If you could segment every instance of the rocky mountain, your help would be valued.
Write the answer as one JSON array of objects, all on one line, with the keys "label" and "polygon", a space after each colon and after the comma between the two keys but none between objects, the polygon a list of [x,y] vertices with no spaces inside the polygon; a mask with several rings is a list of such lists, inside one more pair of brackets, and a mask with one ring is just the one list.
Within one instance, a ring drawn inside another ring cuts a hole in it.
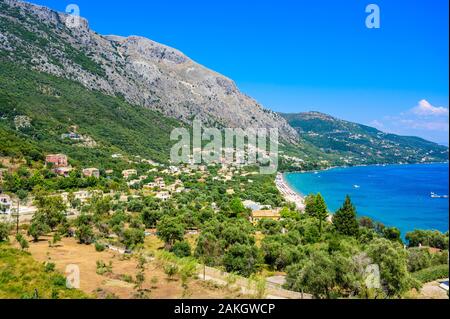
[{"label": "rocky mountain", "polygon": [[408,137],[385,133],[371,127],[338,119],[328,115],[317,112],[306,112],[308,113],[286,114],[280,114],[286,119],[290,125],[296,129],[302,140],[318,148],[327,155],[334,163],[359,164],[394,163],[410,163],[425,162],[448,161],[448,148],[426,140],[416,137]]},{"label": "rocky mountain", "polygon": [[206,124],[221,127],[257,127],[278,128],[284,140],[296,143],[298,139],[296,131],[290,127],[284,119],[277,114],[264,108],[254,100],[240,92],[233,81],[196,63],[177,50],[142,37],[135,36],[125,37],[101,35],[90,29],[87,21],[81,17],[77,27],[67,14],[59,13],[44,7],[14,0],[0,0],[0,55],[34,70],[47,73],[79,82],[87,88],[123,98],[131,104],[145,107],[186,122],[198,115]]},{"label": "rocky mountain", "polygon": [[[0,147],[0,155],[15,156],[19,154],[33,157],[46,152],[63,152],[80,161],[88,161],[93,165],[99,161],[108,163],[113,153],[144,156],[159,161],[167,161],[170,151],[170,133],[174,127],[187,126],[194,117],[200,117],[207,126],[244,128],[253,127],[279,128],[283,142],[280,148],[281,167],[289,169],[314,169],[335,165],[448,161],[448,148],[415,137],[402,137],[381,132],[373,128],[340,120],[321,113],[278,114],[264,108],[254,100],[240,92],[233,81],[196,63],[177,50],[141,37],[103,36],[91,30],[87,21],[82,18],[74,26],[72,17],[43,7],[15,0],[0,0]],[[69,127],[78,127],[78,132],[87,139],[84,143],[71,143],[60,138],[68,133]],[[82,145],[96,145],[96,148],[87,148]]]}]

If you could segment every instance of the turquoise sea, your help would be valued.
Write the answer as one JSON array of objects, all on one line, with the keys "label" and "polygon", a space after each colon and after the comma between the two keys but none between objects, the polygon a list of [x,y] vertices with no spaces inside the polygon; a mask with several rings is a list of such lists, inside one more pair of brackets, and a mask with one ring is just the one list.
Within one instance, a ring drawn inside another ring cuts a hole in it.
[{"label": "turquoise sea", "polygon": [[431,192],[440,195],[449,195],[449,163],[437,164],[397,165],[338,168],[325,171],[306,173],[285,173],[285,179],[292,189],[303,195],[320,192],[324,197],[330,210],[334,212],[341,206],[346,195],[350,195],[356,207],[359,216],[367,216],[388,226],[395,226],[401,230],[404,237],[407,232],[417,229],[435,229],[446,233],[449,228],[449,198],[431,198]]}]

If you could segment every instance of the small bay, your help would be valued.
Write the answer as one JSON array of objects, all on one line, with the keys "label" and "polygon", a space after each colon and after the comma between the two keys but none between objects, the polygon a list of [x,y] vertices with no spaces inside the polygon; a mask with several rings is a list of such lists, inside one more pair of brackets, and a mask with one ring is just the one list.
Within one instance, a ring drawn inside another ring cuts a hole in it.
[{"label": "small bay", "polygon": [[324,197],[331,212],[336,211],[342,204],[347,194],[351,196],[353,202],[357,208],[358,216],[367,216],[388,226],[395,226],[401,230],[404,237],[407,232],[417,229],[431,229],[447,232],[449,228],[449,199],[444,197],[449,195],[449,168],[448,163],[437,163],[435,164],[400,165],[371,166],[344,168],[336,168],[324,171],[303,173],[288,173],[284,175],[285,180],[293,190],[302,195],[320,192]]}]

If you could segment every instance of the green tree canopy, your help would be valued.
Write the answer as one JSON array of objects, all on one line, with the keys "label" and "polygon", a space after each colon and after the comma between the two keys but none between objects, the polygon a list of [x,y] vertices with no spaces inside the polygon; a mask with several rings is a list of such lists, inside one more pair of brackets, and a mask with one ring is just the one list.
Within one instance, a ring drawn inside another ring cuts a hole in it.
[{"label": "green tree canopy", "polygon": [[288,268],[287,273],[286,284],[289,289],[300,292],[307,292],[312,294],[318,298],[330,298],[332,290],[336,283],[335,279],[336,277],[336,269],[333,261],[327,253],[319,250],[320,251],[313,251],[308,258],[302,263],[293,265]]},{"label": "green tree canopy", "polygon": [[417,282],[414,281],[410,275],[407,268],[408,267],[407,252],[401,245],[383,238],[377,238],[368,246],[367,251],[368,256],[371,258],[374,264],[378,265],[380,272],[380,277],[382,285],[382,289],[385,295],[390,298],[400,297],[407,291],[417,286]]},{"label": "green tree canopy", "polygon": [[357,221],[355,208],[353,205],[349,196],[347,196],[343,205],[335,214],[333,217],[333,224],[336,231],[340,234],[348,236],[357,236],[359,227]]},{"label": "green tree canopy", "polygon": [[259,252],[256,246],[250,245],[246,245],[238,244],[231,247],[225,254],[223,262],[225,267],[228,272],[236,273],[247,277],[256,272],[262,260]]},{"label": "green tree canopy", "polygon": [[157,226],[157,236],[162,240],[163,240],[166,246],[166,249],[170,250],[173,246],[176,241],[182,241],[184,237],[185,230],[184,226],[177,217],[164,216],[159,222]]}]

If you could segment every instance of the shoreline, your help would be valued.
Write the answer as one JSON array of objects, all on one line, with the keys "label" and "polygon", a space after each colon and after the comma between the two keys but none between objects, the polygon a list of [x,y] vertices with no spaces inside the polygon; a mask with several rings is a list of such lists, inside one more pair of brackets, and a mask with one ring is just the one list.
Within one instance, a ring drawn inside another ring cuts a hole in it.
[{"label": "shoreline", "polygon": [[401,163],[379,164],[362,164],[350,166],[335,166],[313,170],[308,170],[286,171],[281,171],[277,173],[279,174],[292,173],[296,174],[300,174],[318,172],[323,172],[335,169],[345,169],[349,168],[366,167],[377,167],[396,166],[417,165],[423,165],[444,164],[450,164],[450,160],[445,162],[434,162],[412,163]]},{"label": "shoreline", "polygon": [[[382,164],[366,165],[344,166],[339,166],[322,169],[303,171],[280,171],[277,176],[282,182],[285,187],[291,192],[296,193],[300,197],[305,198],[301,190],[295,191],[293,187],[289,186],[289,184],[286,180],[284,174],[311,174],[324,172],[335,169],[347,169],[361,167],[371,167],[375,168],[380,167],[398,166],[411,166],[411,168],[420,166],[439,165],[447,165],[448,167],[449,162],[426,162],[428,163],[396,164]],[[369,217],[373,220],[382,223],[387,226],[398,227],[397,225],[391,222],[384,221],[380,221],[379,217]],[[438,228],[434,227],[417,226],[416,229],[432,230]],[[403,240],[405,235],[408,231],[402,232],[402,236]],[[358,217],[363,216],[368,216],[367,214],[358,214]],[[332,222],[332,212],[328,219]],[[445,230],[439,230],[440,232],[445,233]],[[408,167],[404,169],[409,169]],[[442,167],[445,169],[445,166]]]},{"label": "shoreline", "polygon": [[276,177],[275,182],[277,188],[287,202],[292,203],[294,203],[299,211],[304,212],[305,208],[305,200],[304,196],[301,196],[298,192],[294,191],[286,181],[284,177],[283,173],[278,173]]}]

